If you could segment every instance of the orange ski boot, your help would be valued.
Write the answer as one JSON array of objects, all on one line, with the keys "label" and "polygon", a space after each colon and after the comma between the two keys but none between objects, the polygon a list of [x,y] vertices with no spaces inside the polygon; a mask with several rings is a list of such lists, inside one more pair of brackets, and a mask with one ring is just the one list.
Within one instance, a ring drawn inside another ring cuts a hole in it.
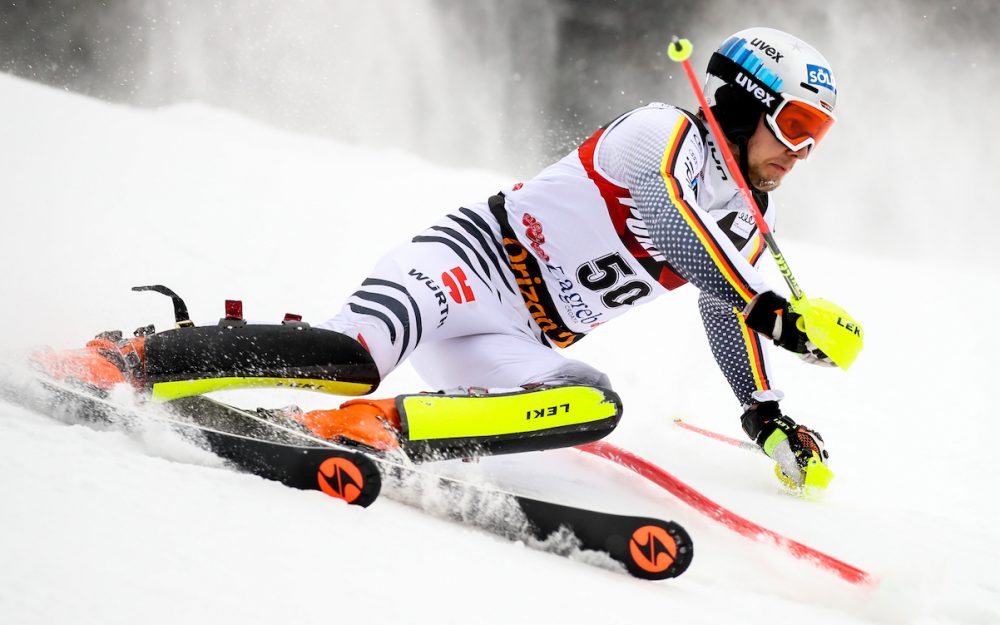
[{"label": "orange ski boot", "polygon": [[120,331],[103,332],[87,343],[83,349],[56,352],[51,350],[37,352],[31,355],[31,361],[50,377],[59,381],[85,385],[102,391],[106,391],[119,384],[127,382],[140,389],[145,381],[145,361],[144,346],[145,336],[141,335],[124,340]]},{"label": "orange ski boot", "polygon": [[327,439],[355,443],[381,451],[388,451],[400,448],[398,437],[401,425],[394,398],[379,400],[357,399],[346,402],[337,409],[316,410],[297,415],[294,418],[319,437]]}]

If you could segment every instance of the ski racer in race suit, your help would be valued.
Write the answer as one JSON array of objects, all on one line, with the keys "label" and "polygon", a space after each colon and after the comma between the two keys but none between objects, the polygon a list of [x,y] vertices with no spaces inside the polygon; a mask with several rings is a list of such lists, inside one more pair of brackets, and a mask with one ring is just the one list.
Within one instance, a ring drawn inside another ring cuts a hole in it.
[{"label": "ski racer in race suit", "polygon": [[[567,384],[611,388],[608,376],[587,364],[564,357],[557,350],[572,345],[598,326],[689,282],[700,290],[699,307],[713,354],[743,409],[742,424],[748,435],[774,460],[788,480],[802,485],[809,462],[826,462],[821,436],[783,415],[778,406],[784,395],[772,385],[764,337],[816,364],[831,364],[799,328],[787,301],[772,290],[755,269],[766,246],[711,133],[703,125],[703,112],[693,113],[667,104],[655,103],[624,113],[532,179],[514,185],[480,203],[459,208],[382,259],[336,315],[318,326],[353,338],[369,353],[382,380],[407,357],[430,386],[466,396],[513,389],[525,392]],[[775,223],[768,196],[817,145],[832,123],[837,88],[828,61],[807,43],[779,30],[755,27],[730,36],[711,58],[704,92],[769,227]],[[317,435],[386,450],[398,448],[401,418],[394,400],[355,399],[338,408],[291,415]],[[99,336],[83,350],[39,358],[48,370],[88,371],[90,383],[102,387],[143,375],[129,375],[127,368],[145,368],[143,337],[122,341]]]},{"label": "ski racer in race suit", "polygon": [[[462,207],[384,257],[336,316],[320,325],[356,338],[368,348],[383,378],[408,356],[426,382],[437,388],[506,387],[568,383],[610,387],[608,376],[586,364],[565,358],[553,348],[567,348],[598,326],[687,282],[700,289],[699,308],[714,356],[743,408],[742,424],[748,435],[776,460],[786,476],[801,484],[803,461],[813,455],[826,459],[821,436],[782,415],[777,403],[784,397],[772,384],[763,336],[817,364],[831,364],[797,327],[787,301],[772,290],[755,269],[766,246],[702,116],[660,102],[624,113],[532,179],[516,184],[479,204]],[[775,223],[768,196],[815,146],[832,123],[836,89],[829,62],[805,42],[778,30],[753,27],[730,36],[711,59],[706,94],[769,226]],[[308,413],[307,420],[318,433],[337,435],[362,412],[393,422],[392,403],[354,399],[339,410]]]}]

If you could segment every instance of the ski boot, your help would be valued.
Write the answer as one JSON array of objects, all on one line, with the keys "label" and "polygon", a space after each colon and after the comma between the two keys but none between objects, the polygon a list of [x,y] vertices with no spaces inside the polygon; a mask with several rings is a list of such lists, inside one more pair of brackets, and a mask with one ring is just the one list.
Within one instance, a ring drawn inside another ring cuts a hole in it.
[{"label": "ski boot", "polygon": [[741,417],[744,431],[776,462],[775,473],[780,482],[790,490],[805,494],[813,494],[826,489],[834,475],[826,463],[829,455],[825,448],[822,436],[817,432],[796,423],[787,416],[783,416],[776,401],[766,401],[749,408]]},{"label": "ski boot", "polygon": [[356,399],[346,402],[336,409],[316,410],[305,412],[285,412],[285,417],[296,422],[318,437],[352,446],[364,447],[379,451],[391,451],[400,448],[399,433],[402,424],[393,398],[380,400],[364,399]]},{"label": "ski boot", "polygon": [[134,338],[124,338],[120,330],[101,332],[82,349],[55,352],[50,349],[33,353],[30,357],[31,362],[52,379],[66,383],[79,385],[101,392],[107,392],[116,385],[128,383],[138,390],[143,388],[145,381],[145,337],[155,331],[151,325],[136,330]]}]

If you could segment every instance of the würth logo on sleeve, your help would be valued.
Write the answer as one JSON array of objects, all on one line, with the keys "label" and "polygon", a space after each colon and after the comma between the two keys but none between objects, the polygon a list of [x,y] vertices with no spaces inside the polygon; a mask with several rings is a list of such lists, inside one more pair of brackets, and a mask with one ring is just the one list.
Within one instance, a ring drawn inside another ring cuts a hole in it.
[{"label": "w\u00fcrth logo on sleeve", "polygon": [[449,294],[454,301],[459,304],[475,301],[475,296],[473,291],[467,282],[467,277],[464,271],[461,267],[455,267],[441,274],[441,281],[448,290]]}]

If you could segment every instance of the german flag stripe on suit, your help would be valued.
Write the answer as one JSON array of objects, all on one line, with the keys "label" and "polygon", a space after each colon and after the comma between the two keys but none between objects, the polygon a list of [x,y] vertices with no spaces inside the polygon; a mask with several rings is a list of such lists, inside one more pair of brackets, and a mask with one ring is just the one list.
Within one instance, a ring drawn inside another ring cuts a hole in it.
[{"label": "german flag stripe on suit", "polygon": [[737,310],[735,310],[735,316],[738,320],[743,337],[747,352],[748,359],[752,373],[756,390],[765,391],[770,389],[769,381],[765,368],[765,364],[763,348],[760,341],[760,337],[758,333],[748,328],[745,322],[745,317]]},{"label": "german flag stripe on suit", "polygon": [[749,263],[753,266],[756,266],[756,264],[766,247],[764,237],[759,234],[755,237],[752,250],[748,258]]},{"label": "german flag stripe on suit", "polygon": [[686,116],[681,116],[673,129],[661,162],[660,172],[670,199],[711,257],[725,279],[746,303],[756,295],[743,277],[723,251],[722,247],[706,225],[705,218],[708,216],[693,208],[684,200],[680,183],[673,173],[680,157],[681,150],[688,133],[692,131],[692,124]]}]

